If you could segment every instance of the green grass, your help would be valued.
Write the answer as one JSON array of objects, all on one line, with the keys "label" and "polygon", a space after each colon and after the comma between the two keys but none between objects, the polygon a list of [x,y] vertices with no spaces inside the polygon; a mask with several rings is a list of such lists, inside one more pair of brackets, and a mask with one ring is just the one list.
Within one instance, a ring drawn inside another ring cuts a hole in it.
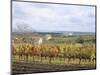
[{"label": "green grass", "polygon": [[[29,62],[34,63],[38,63],[42,64],[40,63],[47,64],[79,64],[79,59],[73,59],[75,60],[71,59],[70,60],[69,62],[67,57],[64,61],[64,58],[60,58],[56,57],[57,58],[52,58],[51,63],[49,61],[50,58],[48,57],[44,58],[46,57],[42,57],[42,61],[41,62],[41,57],[37,56],[34,56],[34,61],[32,57],[28,57],[28,61],[26,61],[24,60],[24,56],[23,55],[22,59],[18,59],[20,58],[17,56],[16,57],[12,59],[12,61],[17,62],[24,61],[22,62]],[[95,62],[91,61],[91,62],[88,60],[84,60],[86,61],[82,60],[80,65],[83,65],[81,64],[85,65],[88,64],[86,65],[90,64],[94,64],[95,66]],[[26,59],[26,58],[25,57],[25,59]]]}]

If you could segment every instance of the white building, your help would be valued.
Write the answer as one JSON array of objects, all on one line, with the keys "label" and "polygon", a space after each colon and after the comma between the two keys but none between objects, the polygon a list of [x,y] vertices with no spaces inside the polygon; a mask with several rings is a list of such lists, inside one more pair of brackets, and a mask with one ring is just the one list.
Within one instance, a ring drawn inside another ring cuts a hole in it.
[{"label": "white building", "polygon": [[39,38],[38,43],[38,45],[41,45],[43,41],[43,38]]},{"label": "white building", "polygon": [[49,40],[53,37],[49,34],[46,35],[46,40]]}]

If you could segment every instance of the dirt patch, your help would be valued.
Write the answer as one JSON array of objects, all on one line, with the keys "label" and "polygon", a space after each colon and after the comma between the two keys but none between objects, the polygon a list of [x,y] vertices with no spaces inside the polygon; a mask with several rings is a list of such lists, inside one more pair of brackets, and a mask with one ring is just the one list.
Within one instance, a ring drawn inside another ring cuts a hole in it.
[{"label": "dirt patch", "polygon": [[69,65],[63,65],[49,64],[37,64],[22,62],[15,62],[13,63],[12,64],[12,73],[13,75],[20,74],[27,74],[31,73],[29,74],[34,73],[39,73],[48,72],[52,72],[65,71],[79,70],[83,70],[94,69],[96,68],[95,65],[77,65],[73,64]]}]

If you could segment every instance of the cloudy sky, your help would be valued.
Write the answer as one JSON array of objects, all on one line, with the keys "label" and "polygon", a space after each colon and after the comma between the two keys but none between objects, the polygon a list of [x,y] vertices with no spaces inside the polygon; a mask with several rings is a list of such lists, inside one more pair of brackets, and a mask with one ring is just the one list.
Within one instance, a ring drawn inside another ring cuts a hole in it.
[{"label": "cloudy sky", "polygon": [[19,24],[21,28],[22,27],[26,27],[23,25],[27,25],[28,28],[25,29],[30,29],[34,31],[34,30],[37,31],[45,32],[60,31],[71,31],[88,32],[95,32],[95,7],[91,6],[86,6],[70,5],[53,4],[38,3],[22,2],[13,2],[12,5],[12,29],[13,31],[18,29]]}]

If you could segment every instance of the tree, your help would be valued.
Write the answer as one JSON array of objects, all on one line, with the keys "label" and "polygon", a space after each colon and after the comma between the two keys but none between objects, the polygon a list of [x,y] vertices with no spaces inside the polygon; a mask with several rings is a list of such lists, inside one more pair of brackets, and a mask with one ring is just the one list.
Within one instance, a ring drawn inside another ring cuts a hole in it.
[{"label": "tree", "polygon": [[81,37],[80,36],[77,40],[76,39],[77,43],[84,43],[84,39]]}]

